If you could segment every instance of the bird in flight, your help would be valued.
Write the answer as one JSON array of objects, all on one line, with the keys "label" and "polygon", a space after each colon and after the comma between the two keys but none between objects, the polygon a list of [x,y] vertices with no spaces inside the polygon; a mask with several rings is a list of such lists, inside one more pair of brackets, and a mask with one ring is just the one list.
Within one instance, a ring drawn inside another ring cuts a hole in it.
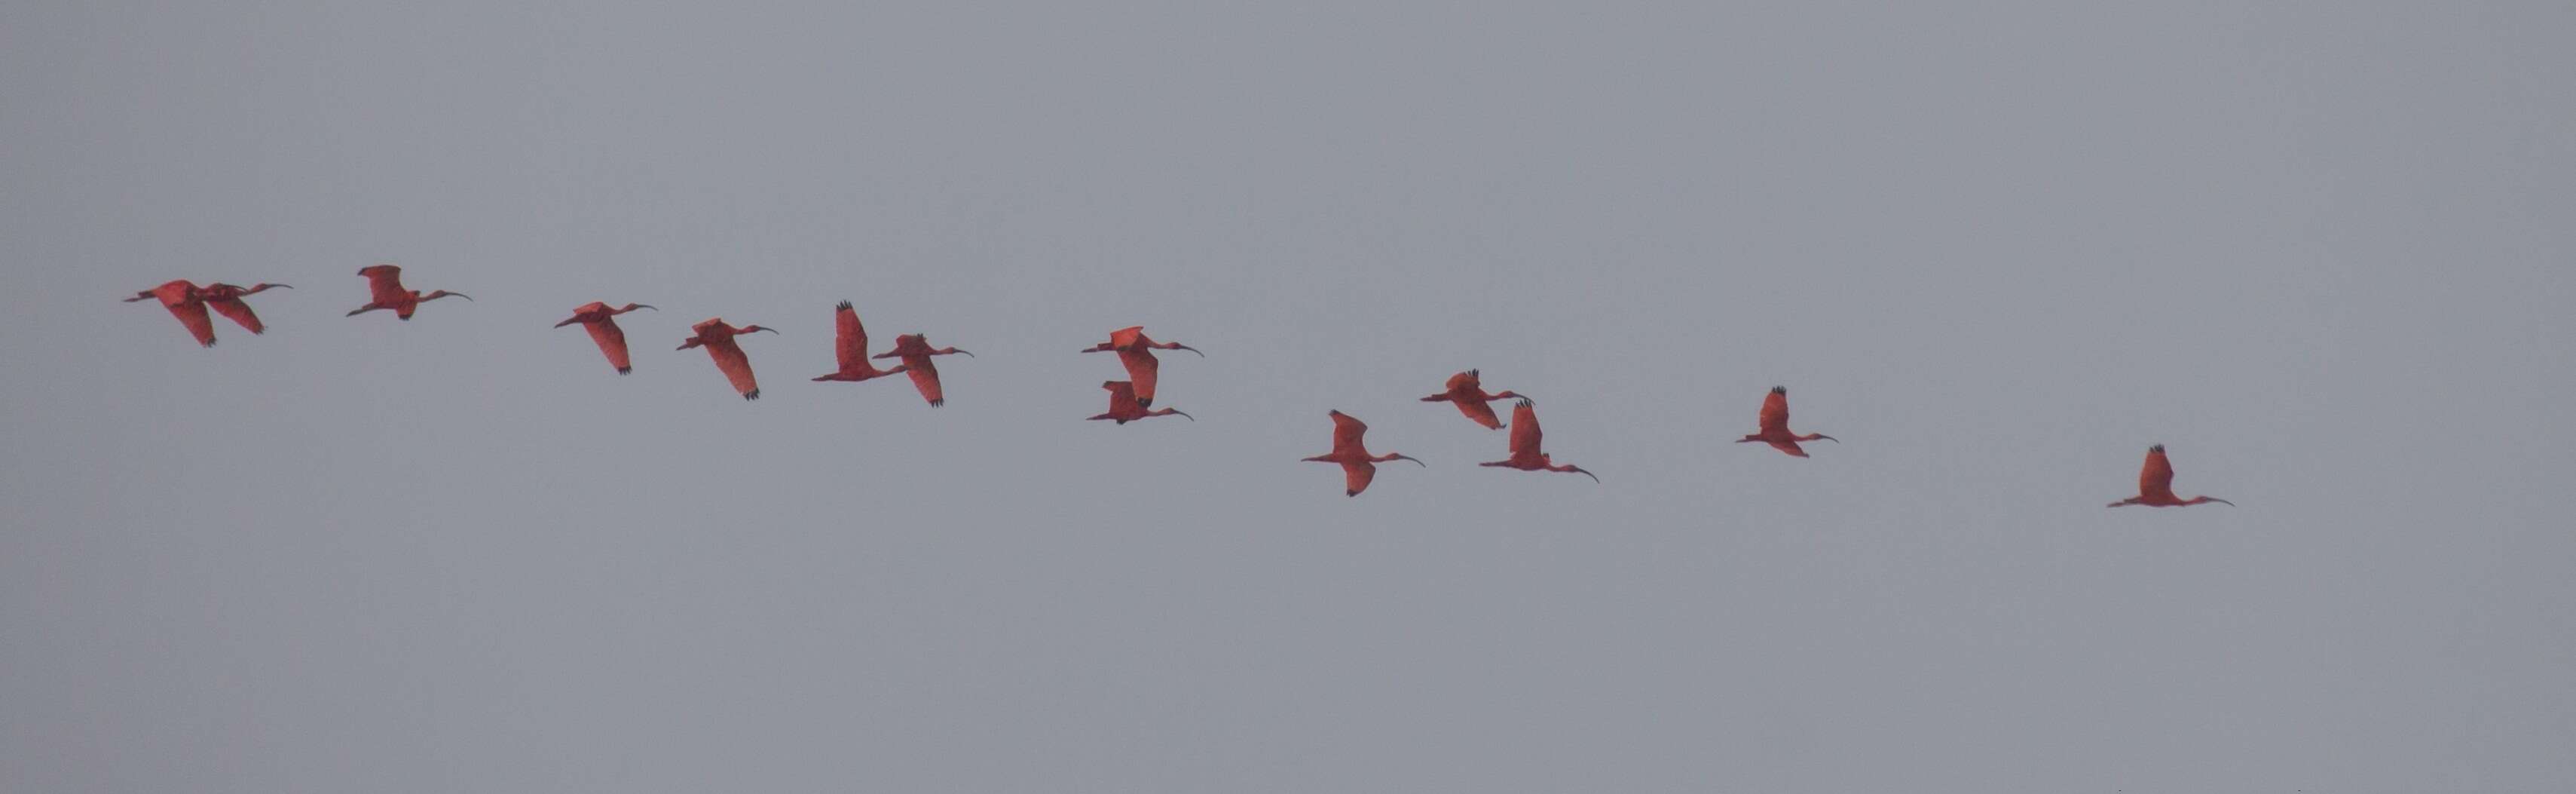
[{"label": "bird in flight", "polygon": [[256,335],[264,333],[264,325],[254,312],[241,298],[273,288],[293,288],[284,284],[261,283],[249,288],[218,282],[199,288],[200,297],[208,307]]},{"label": "bird in flight", "polygon": [[1516,404],[1511,424],[1510,443],[1510,458],[1503,461],[1481,463],[1480,466],[1513,468],[1528,471],[1545,471],[1583,473],[1599,482],[1597,475],[1572,465],[1552,465],[1552,458],[1541,449],[1542,432],[1536,418],[1531,400],[1523,399]]},{"label": "bird in flight", "polygon": [[931,359],[932,355],[963,354],[973,358],[972,353],[952,347],[936,349],[929,348],[924,334],[898,335],[894,350],[871,357],[876,359],[899,358],[903,363],[901,369],[905,370],[920,393],[932,407],[944,406],[944,397],[937,369]]},{"label": "bird in flight", "polygon": [[1737,443],[1764,442],[1789,455],[1803,458],[1809,456],[1796,442],[1820,440],[1839,441],[1832,437],[1819,434],[1795,435],[1787,427],[1789,416],[1785,386],[1774,386],[1765,400],[1759,416],[1760,432],[1740,438]]},{"label": "bird in flight", "polygon": [[458,297],[473,301],[471,297],[464,294],[440,290],[425,295],[415,290],[405,289],[400,280],[400,267],[390,264],[379,264],[359,269],[358,274],[368,279],[371,298],[369,303],[345,315],[352,316],[375,310],[392,310],[400,320],[409,321],[419,304],[445,297]]},{"label": "bird in flight", "polygon": [[1188,350],[1204,358],[1203,353],[1189,346],[1173,342],[1155,342],[1143,334],[1141,325],[1113,330],[1110,341],[1084,349],[1081,353],[1115,351],[1129,374],[1140,407],[1150,407],[1154,399],[1158,382],[1159,362],[1152,349],[1173,349]]},{"label": "bird in flight", "polygon": [[1451,402],[1470,420],[1489,429],[1498,429],[1504,426],[1488,403],[1495,400],[1514,399],[1528,400],[1529,398],[1509,390],[1500,393],[1488,394],[1481,389],[1479,368],[1454,374],[1449,378],[1444,392],[1422,398],[1426,402]]},{"label": "bird in flight", "polygon": [[1427,464],[1415,458],[1396,453],[1372,457],[1366,450],[1362,439],[1368,427],[1362,421],[1334,409],[1329,414],[1334,423],[1334,444],[1331,452],[1323,455],[1300,459],[1305,462],[1325,462],[1341,464],[1346,476],[1346,496],[1355,496],[1367,489],[1375,474],[1377,462],[1385,462],[1398,459],[1409,460],[1427,468]]},{"label": "bird in flight", "polygon": [[2194,505],[2214,502],[2234,506],[2232,502],[2211,496],[2197,496],[2187,500],[2179,498],[2171,488],[2174,472],[2162,443],[2150,446],[2145,458],[2139,478],[2140,495],[2106,505],[2107,508],[2131,505],[2144,505],[2157,507]]},{"label": "bird in flight", "polygon": [[1114,420],[1121,425],[1131,421],[1160,416],[1179,415],[1194,422],[1194,417],[1170,407],[1147,412],[1137,399],[1132,384],[1127,381],[1105,381],[1101,387],[1110,393],[1109,412],[1086,418],[1090,420]]},{"label": "bird in flight", "polygon": [[720,318],[711,318],[691,327],[695,335],[675,349],[680,350],[703,346],[737,392],[747,400],[758,400],[760,391],[746,355],[734,340],[734,336],[763,331],[778,333],[773,329],[753,325],[737,328],[730,326]]},{"label": "bird in flight", "polygon": [[837,304],[835,315],[836,330],[835,347],[838,369],[834,372],[812,378],[813,381],[836,381],[859,382],[907,371],[908,366],[899,364],[889,369],[878,370],[870,361],[867,351],[868,337],[852,303],[846,300]]},{"label": "bird in flight", "polygon": [[189,280],[171,280],[150,290],[139,291],[132,297],[126,298],[123,302],[134,302],[157,299],[188,331],[202,347],[213,347],[217,341],[200,289]]},{"label": "bird in flight", "polygon": [[627,313],[640,308],[659,310],[653,306],[631,302],[620,308],[611,308],[603,302],[594,301],[576,308],[572,317],[556,324],[555,328],[576,323],[583,324],[591,337],[619,375],[630,374],[632,368],[627,343],[622,330],[613,319],[615,315]]}]

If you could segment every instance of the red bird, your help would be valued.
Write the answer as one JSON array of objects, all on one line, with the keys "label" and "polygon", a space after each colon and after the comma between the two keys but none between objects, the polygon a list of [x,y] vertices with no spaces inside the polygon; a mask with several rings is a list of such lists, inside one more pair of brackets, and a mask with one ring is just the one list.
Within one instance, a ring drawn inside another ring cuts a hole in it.
[{"label": "red bird", "polygon": [[937,370],[930,357],[935,355],[962,354],[974,357],[972,353],[954,348],[930,349],[923,334],[898,335],[894,350],[872,357],[877,359],[900,358],[903,362],[901,369],[906,370],[918,390],[932,407],[944,406],[944,398]]},{"label": "red bird", "polygon": [[1583,473],[1599,482],[1596,475],[1573,465],[1552,465],[1552,458],[1541,450],[1542,431],[1536,419],[1532,401],[1523,398],[1517,403],[1511,425],[1510,444],[1511,457],[1503,461],[1481,463],[1480,466],[1513,468],[1528,471],[1546,471]]},{"label": "red bird", "polygon": [[1740,438],[1737,443],[1764,442],[1789,455],[1803,458],[1808,456],[1797,442],[1820,440],[1839,441],[1831,437],[1819,434],[1795,435],[1788,429],[1788,410],[1785,386],[1775,386],[1766,398],[1759,416],[1760,432]]},{"label": "red bird", "polygon": [[383,309],[394,311],[399,319],[408,321],[419,304],[440,298],[453,296],[473,300],[468,295],[441,290],[426,294],[406,289],[400,282],[400,267],[390,264],[379,264],[359,269],[358,274],[368,279],[371,298],[369,303],[345,315],[353,316],[370,311]]},{"label": "red bird", "polygon": [[613,319],[615,315],[627,313],[640,308],[659,310],[654,306],[630,302],[621,308],[610,308],[603,302],[594,301],[576,308],[573,317],[555,324],[554,328],[576,323],[582,323],[595,343],[620,375],[630,374],[632,369],[626,340],[622,330]]},{"label": "red bird", "polygon": [[202,347],[213,347],[216,342],[210,318],[200,289],[186,279],[167,282],[150,290],[140,291],[133,297],[126,298],[123,302],[135,302],[156,298],[173,316],[177,318]]},{"label": "red bird", "polygon": [[241,298],[253,294],[273,288],[293,288],[289,285],[261,283],[249,288],[223,283],[213,283],[199,289],[200,296],[209,308],[235,322],[255,335],[264,333],[264,325],[251,309]]},{"label": "red bird", "polygon": [[762,331],[777,333],[774,329],[753,325],[737,328],[730,326],[720,318],[711,318],[691,327],[695,334],[676,349],[681,350],[702,346],[706,348],[711,358],[736,390],[747,400],[756,400],[761,395],[750,362],[733,338],[738,335]]},{"label": "red bird", "polygon": [[2234,506],[2232,502],[2211,496],[2199,496],[2186,500],[2179,498],[2173,491],[2171,485],[2174,473],[2162,444],[2151,445],[2145,457],[2139,480],[2140,495],[2105,505],[2113,508],[2127,505],[2168,506],[2187,506],[2214,502]]},{"label": "red bird", "polygon": [[1346,476],[1346,496],[1355,496],[1367,489],[1375,474],[1375,463],[1400,459],[1412,461],[1427,468],[1419,459],[1396,453],[1373,457],[1365,449],[1362,438],[1368,426],[1359,420],[1334,409],[1329,414],[1335,424],[1333,449],[1329,454],[1301,459],[1306,462],[1325,462],[1341,464]]},{"label": "red bird", "polygon": [[1194,417],[1172,408],[1168,408],[1147,412],[1136,398],[1131,382],[1126,381],[1105,381],[1101,387],[1110,392],[1109,412],[1086,418],[1090,420],[1114,420],[1121,425],[1131,421],[1160,416],[1179,415],[1194,422]]},{"label": "red bird", "polygon": [[1420,399],[1426,402],[1453,402],[1463,415],[1480,425],[1490,429],[1498,429],[1504,426],[1488,403],[1495,400],[1516,399],[1529,400],[1524,396],[1508,390],[1490,395],[1481,389],[1480,370],[1472,369],[1454,375],[1447,380],[1446,391]]},{"label": "red bird", "polygon": [[1203,353],[1186,345],[1170,342],[1158,343],[1143,335],[1142,326],[1132,326],[1113,331],[1110,341],[1085,349],[1081,353],[1115,351],[1132,378],[1139,406],[1150,407],[1156,394],[1159,362],[1151,351],[1155,349],[1175,349],[1188,350],[1203,357]]},{"label": "red bird", "polygon": [[836,333],[835,346],[838,368],[835,372],[812,378],[813,381],[836,381],[859,382],[903,372],[909,367],[898,364],[890,369],[879,370],[871,362],[866,352],[868,337],[850,301],[842,301],[836,307]]}]

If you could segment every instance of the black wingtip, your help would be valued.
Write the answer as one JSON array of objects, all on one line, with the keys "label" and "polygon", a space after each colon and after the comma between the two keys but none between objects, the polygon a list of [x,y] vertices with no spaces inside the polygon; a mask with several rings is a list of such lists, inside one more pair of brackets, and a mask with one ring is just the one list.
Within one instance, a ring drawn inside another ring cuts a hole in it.
[{"label": "black wingtip", "polygon": [[836,310],[854,310],[854,306],[851,301],[843,300],[836,305]]},{"label": "black wingtip", "polygon": [[1775,385],[1770,391],[1769,393],[1786,395],[1786,390],[1785,386]]},{"label": "black wingtip", "polygon": [[632,368],[630,367],[620,367],[616,369],[617,374],[622,375],[626,375],[631,374]]},{"label": "black wingtip", "polygon": [[1141,397],[1137,400],[1139,407],[1151,407],[1152,403],[1151,398]]},{"label": "black wingtip", "polygon": [[1355,497],[1359,491],[1355,490],[1346,490],[1346,496],[1351,497]]},{"label": "black wingtip", "polygon": [[2165,447],[2162,443],[2152,444],[2149,451],[2160,453],[2165,451]]},{"label": "black wingtip", "polygon": [[944,399],[936,399],[928,401],[930,406],[936,408],[944,405]]},{"label": "black wingtip", "polygon": [[744,399],[749,400],[759,400],[761,393],[757,388],[744,394]]}]

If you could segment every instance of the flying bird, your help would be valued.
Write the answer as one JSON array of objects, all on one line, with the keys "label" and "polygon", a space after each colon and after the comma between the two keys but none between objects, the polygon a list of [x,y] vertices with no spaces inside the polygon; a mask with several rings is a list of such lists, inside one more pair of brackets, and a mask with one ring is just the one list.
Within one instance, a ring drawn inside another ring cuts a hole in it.
[{"label": "flying bird", "polygon": [[894,350],[871,357],[877,359],[900,358],[904,364],[899,368],[906,371],[920,393],[932,407],[944,406],[944,398],[937,370],[931,359],[934,355],[963,354],[973,358],[972,353],[954,348],[930,349],[923,334],[898,335]]},{"label": "flying bird", "polygon": [[273,288],[293,288],[289,285],[263,282],[249,288],[223,283],[213,283],[200,288],[199,295],[208,307],[256,335],[264,333],[264,325],[252,310],[241,298]]},{"label": "flying bird", "polygon": [[1329,414],[1335,425],[1333,450],[1328,454],[1301,459],[1305,462],[1327,462],[1340,464],[1346,474],[1346,496],[1355,496],[1367,489],[1375,474],[1375,463],[1400,459],[1412,461],[1427,468],[1427,464],[1415,458],[1396,453],[1373,457],[1366,450],[1362,439],[1367,427],[1362,421],[1334,409]]},{"label": "flying bird", "polygon": [[132,297],[126,298],[123,302],[135,302],[156,299],[183,325],[202,347],[212,347],[217,342],[201,291],[190,281],[182,279],[170,281],[149,290],[140,291]]},{"label": "flying bird", "polygon": [[2145,457],[2139,479],[2140,495],[2105,505],[2113,508],[2128,505],[2144,505],[2157,507],[2194,505],[2214,502],[2234,506],[2232,502],[2211,496],[2197,496],[2187,500],[2179,498],[2173,491],[2171,485],[2174,474],[2163,444],[2155,444],[2150,447]]},{"label": "flying bird", "polygon": [[456,297],[474,300],[465,294],[439,290],[425,295],[415,290],[407,290],[400,281],[400,267],[390,264],[378,264],[359,269],[358,274],[368,279],[371,301],[367,304],[346,314],[350,316],[381,309],[394,311],[400,320],[409,321],[419,304],[445,297]]},{"label": "flying bird", "polygon": [[1420,399],[1426,402],[1453,402],[1463,415],[1478,424],[1490,429],[1498,429],[1504,426],[1488,403],[1495,400],[1514,399],[1528,400],[1529,398],[1511,391],[1489,394],[1481,390],[1480,369],[1473,369],[1452,375],[1446,382],[1446,391]]},{"label": "flying bird", "polygon": [[777,333],[774,329],[753,325],[737,328],[730,326],[719,317],[706,320],[691,327],[695,335],[675,349],[680,350],[703,346],[737,392],[747,400],[757,400],[761,395],[750,362],[732,337],[762,331]]},{"label": "flying bird", "polygon": [[1797,442],[1820,440],[1839,441],[1831,437],[1819,434],[1795,435],[1787,427],[1789,414],[1785,386],[1775,386],[1765,399],[1759,416],[1760,432],[1740,438],[1737,443],[1764,442],[1789,455],[1803,458],[1808,456]]},{"label": "flying bird", "polygon": [[1599,482],[1596,475],[1573,465],[1552,465],[1552,458],[1541,449],[1542,432],[1536,418],[1531,400],[1523,399],[1516,404],[1512,420],[1510,438],[1510,458],[1503,461],[1481,463],[1480,466],[1513,468],[1528,471],[1545,471],[1583,473]]},{"label": "flying bird", "polygon": [[867,334],[851,302],[845,300],[836,305],[836,330],[835,347],[838,369],[834,372],[812,378],[813,381],[836,381],[859,382],[907,371],[908,366],[899,364],[889,369],[879,370],[871,363],[867,351]]},{"label": "flying bird", "polygon": [[640,308],[659,310],[653,306],[631,302],[620,308],[611,308],[603,302],[594,301],[576,308],[572,317],[556,324],[554,328],[576,323],[583,324],[597,346],[620,375],[630,374],[632,369],[627,343],[622,330],[613,319],[615,315],[627,313]]},{"label": "flying bird", "polygon": [[1132,384],[1127,381],[1106,381],[1101,386],[1110,393],[1109,412],[1086,418],[1090,420],[1114,420],[1121,425],[1131,421],[1160,416],[1179,415],[1194,422],[1194,417],[1171,407],[1148,412],[1137,399]]},{"label": "flying bird", "polygon": [[1131,377],[1140,407],[1151,407],[1155,396],[1158,379],[1159,361],[1151,351],[1155,349],[1173,349],[1188,350],[1203,357],[1203,353],[1189,346],[1172,342],[1155,342],[1143,334],[1141,325],[1113,330],[1110,341],[1084,349],[1081,353],[1115,351]]}]

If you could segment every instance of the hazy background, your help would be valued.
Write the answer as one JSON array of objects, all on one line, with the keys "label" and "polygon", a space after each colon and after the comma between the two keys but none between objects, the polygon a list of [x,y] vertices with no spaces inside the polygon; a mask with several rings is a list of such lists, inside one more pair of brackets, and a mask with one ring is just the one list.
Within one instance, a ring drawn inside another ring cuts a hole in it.
[{"label": "hazy background", "polygon": [[[2568,791],[2576,776],[2576,533],[2569,529],[2576,230],[2576,7],[2561,3],[2052,4],[1156,4],[10,3],[0,7],[0,730],[0,789],[11,791],[429,792]],[[1603,478],[1490,470],[1506,439],[1418,399],[1463,368],[1539,397],[1550,452]],[[832,303],[854,299],[882,347],[912,330],[982,357],[942,359],[950,405],[933,411],[901,380],[829,385]],[[1209,354],[1166,358],[1161,400],[1200,421],[1095,422],[1115,359],[1074,352],[1136,323]],[[171,278],[296,284],[251,300],[273,327],[200,351],[160,307],[116,300]],[[1334,407],[1369,420],[1374,449],[1414,454],[1354,500],[1324,464]],[[784,330],[744,341],[768,394],[745,404],[684,336],[714,315]],[[1798,429],[1839,436],[1807,461],[1736,443],[1772,384],[1791,386]],[[479,300],[347,320],[373,261]],[[619,379],[578,329],[547,327],[591,299],[662,306],[624,319],[638,368]],[[2231,497],[2241,508],[2118,509],[2151,442],[2171,445],[2183,493]]]}]

